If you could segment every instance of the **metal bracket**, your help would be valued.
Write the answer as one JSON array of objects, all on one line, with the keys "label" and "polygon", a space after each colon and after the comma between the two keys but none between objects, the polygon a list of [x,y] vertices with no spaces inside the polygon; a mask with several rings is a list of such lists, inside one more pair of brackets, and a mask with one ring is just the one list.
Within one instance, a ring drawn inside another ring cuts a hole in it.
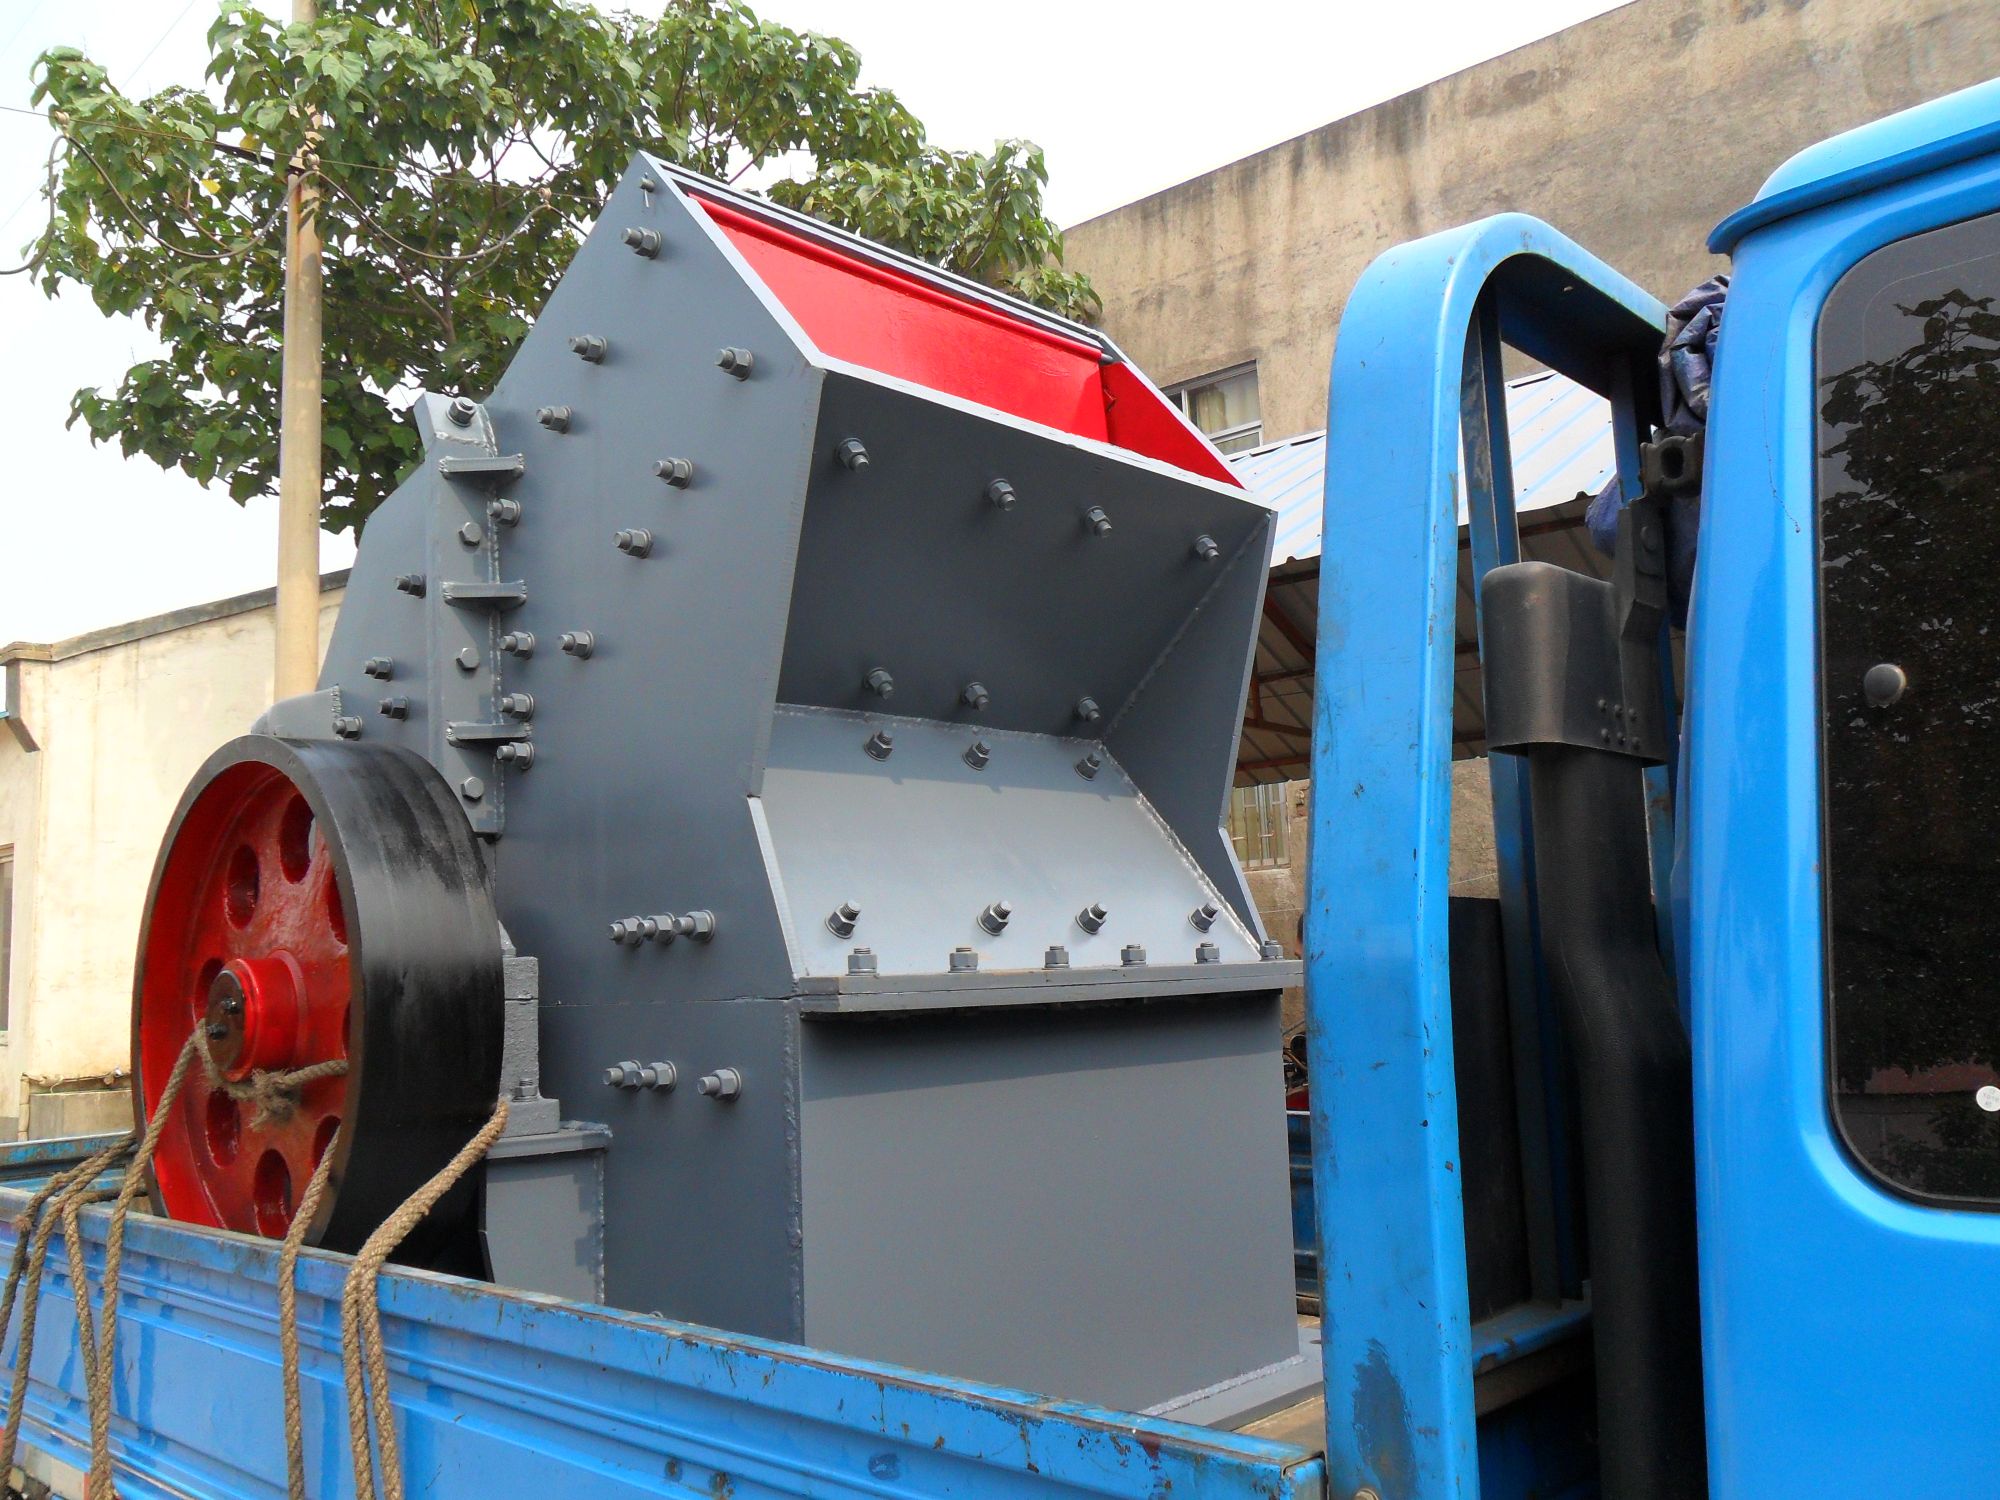
[{"label": "metal bracket", "polygon": [[482,608],[497,611],[509,610],[524,604],[528,596],[525,581],[451,581],[443,584],[441,594],[446,605],[463,608]]}]

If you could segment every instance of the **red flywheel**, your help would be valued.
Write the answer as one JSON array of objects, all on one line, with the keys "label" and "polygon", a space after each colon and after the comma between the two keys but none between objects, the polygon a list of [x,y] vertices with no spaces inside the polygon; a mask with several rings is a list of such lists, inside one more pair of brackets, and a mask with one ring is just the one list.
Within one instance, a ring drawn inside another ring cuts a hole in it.
[{"label": "red flywheel", "polygon": [[[229,743],[199,770],[175,814],[156,866],[140,941],[133,1018],[135,1112],[149,1120],[188,1037],[200,1027],[223,1082],[213,1081],[198,1060],[191,1068],[153,1159],[156,1208],[176,1219],[270,1237],[283,1236],[319,1158],[333,1153],[332,1178],[307,1242],[350,1250],[458,1149],[491,1112],[499,1081],[502,1000],[500,938],[485,854],[447,787],[427,762],[403,750],[250,736]],[[409,1259],[477,1271],[471,1185],[447,1197],[409,1242]],[[258,1113],[245,1082],[343,1058],[348,1072],[298,1086],[289,1107]]]}]

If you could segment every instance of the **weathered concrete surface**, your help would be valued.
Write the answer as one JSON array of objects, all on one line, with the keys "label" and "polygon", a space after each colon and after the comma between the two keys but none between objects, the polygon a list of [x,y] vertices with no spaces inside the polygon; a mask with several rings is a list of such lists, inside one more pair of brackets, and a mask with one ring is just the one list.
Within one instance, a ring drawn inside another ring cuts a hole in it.
[{"label": "weathered concrete surface", "polygon": [[1347,293],[1372,257],[1395,243],[1509,209],[1538,215],[1659,295],[1671,298],[1724,266],[1702,246],[1711,226],[1747,199],[1786,156],[1833,133],[2000,74],[2000,7],[1991,0],[1642,0],[1069,230],[1067,262],[1091,275],[1105,302],[1104,327],[1154,380],[1170,383],[1256,360],[1267,441],[1323,427],[1334,333]]}]

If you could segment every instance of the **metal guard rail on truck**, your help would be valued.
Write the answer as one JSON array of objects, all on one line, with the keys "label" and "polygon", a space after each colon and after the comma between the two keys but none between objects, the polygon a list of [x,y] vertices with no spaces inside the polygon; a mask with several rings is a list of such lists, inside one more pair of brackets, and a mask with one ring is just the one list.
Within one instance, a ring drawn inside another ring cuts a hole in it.
[{"label": "metal guard rail on truck", "polygon": [[[392,1269],[379,1282],[392,1382],[411,1490],[438,1499],[554,1494],[577,1500],[642,1495],[868,1497],[1119,1497],[1123,1500],[1316,1500],[1325,1490],[1320,1459],[1292,1446],[818,1354],[807,1349],[430,1274]],[[112,1434],[121,1496],[219,1499],[283,1494],[285,1473],[273,1242],[134,1215],[128,1226]],[[298,1267],[305,1445],[310,1493],[325,1500],[352,1495],[339,1357],[339,1293],[349,1258],[307,1250]],[[59,1235],[50,1246],[23,1431],[26,1443],[71,1464],[87,1457],[88,1423],[66,1258]],[[0,1182],[46,1173],[51,1142],[30,1163],[19,1146],[0,1150]],[[0,1187],[0,1254],[11,1254],[26,1191]],[[101,1276],[105,1210],[82,1214],[94,1296]],[[18,1330],[10,1328],[3,1354],[11,1367]]]}]

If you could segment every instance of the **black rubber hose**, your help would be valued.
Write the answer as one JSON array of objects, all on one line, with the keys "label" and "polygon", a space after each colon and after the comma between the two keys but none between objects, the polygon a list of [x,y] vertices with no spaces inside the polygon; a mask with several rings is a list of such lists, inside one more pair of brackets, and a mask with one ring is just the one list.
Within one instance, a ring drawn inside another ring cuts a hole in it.
[{"label": "black rubber hose", "polygon": [[1698,1500],[1707,1494],[1695,1220],[1691,1054],[1674,993],[1657,950],[1639,763],[1623,756],[1559,745],[1530,750],[1530,785],[1542,937],[1550,981],[1576,1062],[1579,1083],[1602,1483],[1604,1500]]}]

